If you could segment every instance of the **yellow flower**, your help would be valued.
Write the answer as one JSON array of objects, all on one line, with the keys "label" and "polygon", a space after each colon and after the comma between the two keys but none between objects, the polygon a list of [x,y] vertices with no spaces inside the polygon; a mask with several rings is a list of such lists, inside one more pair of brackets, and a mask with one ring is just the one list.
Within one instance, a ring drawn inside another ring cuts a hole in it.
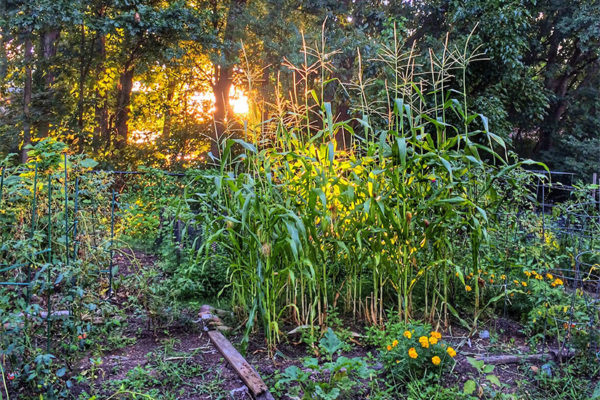
[{"label": "yellow flower", "polygon": [[528,277],[530,277],[531,276],[531,272],[527,271],[524,271],[525,275]]},{"label": "yellow flower", "polygon": [[549,273],[546,274],[547,279],[552,280],[554,279],[553,275]]},{"label": "yellow flower", "polygon": [[392,347],[393,346],[387,345],[387,350],[390,351],[391,351]]},{"label": "yellow flower", "polygon": [[418,356],[418,354],[415,348],[411,348],[408,350],[408,354],[410,358],[416,359]]},{"label": "yellow flower", "polygon": [[502,274],[501,277],[502,280],[506,280],[506,275]]},{"label": "yellow flower", "polygon": [[419,342],[423,348],[429,348],[429,340],[426,336],[422,336],[419,338]]},{"label": "yellow flower", "polygon": [[465,289],[468,293],[469,292],[472,290],[471,286],[467,285],[466,284]]},{"label": "yellow flower", "polygon": [[446,349],[448,355],[453,358],[454,357],[455,357],[457,353],[456,352],[452,347],[448,347],[447,350]]},{"label": "yellow flower", "polygon": [[430,336],[435,338],[437,339],[441,339],[442,337],[441,333],[440,333],[436,331],[432,331],[430,334]]},{"label": "yellow flower", "polygon": [[433,345],[437,344],[438,340],[436,337],[431,337],[429,338],[429,342],[432,346]]},{"label": "yellow flower", "polygon": [[523,281],[521,284],[525,287],[527,287],[527,282]]},{"label": "yellow flower", "polygon": [[410,331],[408,331],[408,330],[404,332],[403,336],[407,338],[407,339],[411,339],[412,335]]},{"label": "yellow flower", "polygon": [[396,364],[399,364],[401,362],[398,360],[396,360]]},{"label": "yellow flower", "polygon": [[553,288],[554,287],[558,286],[563,285],[563,281],[561,280],[562,279],[556,278],[552,284]]},{"label": "yellow flower", "polygon": [[392,344],[392,347],[396,347],[398,344],[398,340],[394,340]]},{"label": "yellow flower", "polygon": [[434,356],[432,359],[432,363],[437,366],[441,363],[441,359],[437,356]]}]

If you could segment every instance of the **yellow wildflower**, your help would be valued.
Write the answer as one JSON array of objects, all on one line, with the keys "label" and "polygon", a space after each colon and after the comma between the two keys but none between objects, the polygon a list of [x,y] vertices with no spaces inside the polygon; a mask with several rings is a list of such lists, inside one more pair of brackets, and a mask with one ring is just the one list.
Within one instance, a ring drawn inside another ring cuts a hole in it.
[{"label": "yellow wildflower", "polygon": [[432,346],[433,345],[437,344],[438,340],[436,337],[431,337],[429,338],[429,342]]},{"label": "yellow wildflower", "polygon": [[468,293],[469,292],[472,290],[471,286],[467,285],[466,284],[465,289]]},{"label": "yellow wildflower", "polygon": [[408,339],[411,339],[412,335],[410,331],[408,331],[408,330],[404,332],[403,335],[405,337]]},{"label": "yellow wildflower", "polygon": [[432,331],[430,334],[430,336],[435,338],[437,339],[441,339],[442,337],[441,333],[440,333],[436,331]]},{"label": "yellow wildflower", "polygon": [[441,359],[437,356],[434,356],[432,359],[432,363],[437,366],[441,363]]},{"label": "yellow wildflower", "polygon": [[392,347],[396,347],[398,344],[398,340],[394,340],[392,344]]},{"label": "yellow wildflower", "polygon": [[387,345],[387,350],[390,351],[391,351],[392,347],[393,346]]},{"label": "yellow wildflower", "polygon": [[523,282],[520,283],[525,287],[527,287],[527,282],[523,281]]},{"label": "yellow wildflower", "polygon": [[422,336],[419,338],[419,342],[423,348],[429,348],[429,340],[426,336]]}]

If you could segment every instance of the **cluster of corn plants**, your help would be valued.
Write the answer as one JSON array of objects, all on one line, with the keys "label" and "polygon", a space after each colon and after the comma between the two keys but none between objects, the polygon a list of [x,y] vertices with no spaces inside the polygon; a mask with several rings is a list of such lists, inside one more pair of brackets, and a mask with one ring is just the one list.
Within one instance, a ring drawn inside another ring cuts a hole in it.
[{"label": "cluster of corn plants", "polygon": [[[421,318],[448,324],[449,313],[463,320],[465,309],[457,310],[452,299],[468,294],[473,326],[485,306],[479,284],[467,285],[464,277],[472,274],[479,283],[480,257],[492,211],[500,205],[496,182],[502,177],[504,184],[514,184],[507,174],[523,164],[508,162],[505,142],[490,131],[485,117],[470,110],[465,87],[467,65],[480,55],[469,50],[468,40],[463,49],[445,49],[441,55],[429,54],[431,70],[426,77],[415,73],[416,55],[401,53],[399,42],[383,48],[378,62],[387,83],[385,92],[372,90],[373,82],[358,75],[356,84],[345,86],[356,93],[356,119],[336,122],[331,104],[325,100],[331,54],[326,52],[324,41],[317,50],[304,49],[304,65],[288,67],[300,78],[290,98],[278,97],[274,116],[259,127],[263,135],[252,143],[233,139],[225,145],[220,173],[211,176],[216,191],[202,196],[217,209],[216,230],[202,251],[209,253],[211,244],[217,240],[229,249],[229,284],[233,303],[246,318],[248,330],[261,320],[268,344],[274,346],[280,338],[282,323],[323,327],[329,307],[338,307],[373,324],[383,324],[390,309],[404,319]],[[336,139],[342,130],[352,136],[344,149]],[[314,81],[322,83],[318,88],[310,87]],[[446,89],[451,84],[461,90]],[[236,157],[234,147],[242,149]]]}]

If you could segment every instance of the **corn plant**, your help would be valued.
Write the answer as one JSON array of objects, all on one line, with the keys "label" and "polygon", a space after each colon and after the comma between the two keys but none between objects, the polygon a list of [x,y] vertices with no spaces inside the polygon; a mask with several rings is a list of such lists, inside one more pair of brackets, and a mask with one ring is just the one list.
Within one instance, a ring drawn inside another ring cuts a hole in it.
[{"label": "corn plant", "polygon": [[[471,111],[465,86],[468,64],[482,57],[477,49],[471,51],[468,39],[462,49],[445,47],[441,55],[429,53],[429,82],[418,70],[418,57],[411,52],[401,55],[399,43],[383,47],[379,58],[370,62],[378,63],[381,75],[394,84],[385,86],[385,91],[374,90],[375,80],[358,75],[356,84],[345,86],[357,96],[354,120],[336,121],[331,103],[325,100],[326,86],[334,83],[324,41],[313,49],[303,48],[304,62],[301,66],[287,65],[300,79],[289,99],[280,93],[271,118],[260,126],[263,137],[251,143],[232,139],[225,144],[220,172],[212,177],[216,191],[208,196],[218,209],[214,233],[203,250],[218,240],[230,251],[229,285],[234,306],[247,318],[247,334],[259,319],[271,349],[280,338],[281,323],[324,327],[329,307],[340,307],[373,324],[383,324],[391,308],[403,319],[420,318],[448,323],[449,313],[467,325],[464,311],[451,304],[458,293],[467,292],[470,298],[471,326],[475,326],[484,308],[480,286],[481,254],[490,221],[489,210],[496,210],[501,202],[496,181],[515,186],[510,173],[531,161],[509,162],[505,141],[491,131],[486,117]],[[352,134],[350,145],[343,148],[336,138],[341,131]],[[465,282],[465,274],[475,278],[474,289]],[[315,80],[320,86],[310,87]]]}]

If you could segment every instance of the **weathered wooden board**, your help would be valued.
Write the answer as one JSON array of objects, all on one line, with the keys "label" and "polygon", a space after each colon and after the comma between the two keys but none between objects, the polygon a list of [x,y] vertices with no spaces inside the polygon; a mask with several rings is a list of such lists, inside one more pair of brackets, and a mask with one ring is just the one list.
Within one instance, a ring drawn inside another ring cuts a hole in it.
[{"label": "weathered wooden board", "polygon": [[274,400],[266,385],[255,370],[223,335],[219,330],[208,331],[208,336],[223,356],[239,375],[246,385],[255,399],[260,400]]}]

